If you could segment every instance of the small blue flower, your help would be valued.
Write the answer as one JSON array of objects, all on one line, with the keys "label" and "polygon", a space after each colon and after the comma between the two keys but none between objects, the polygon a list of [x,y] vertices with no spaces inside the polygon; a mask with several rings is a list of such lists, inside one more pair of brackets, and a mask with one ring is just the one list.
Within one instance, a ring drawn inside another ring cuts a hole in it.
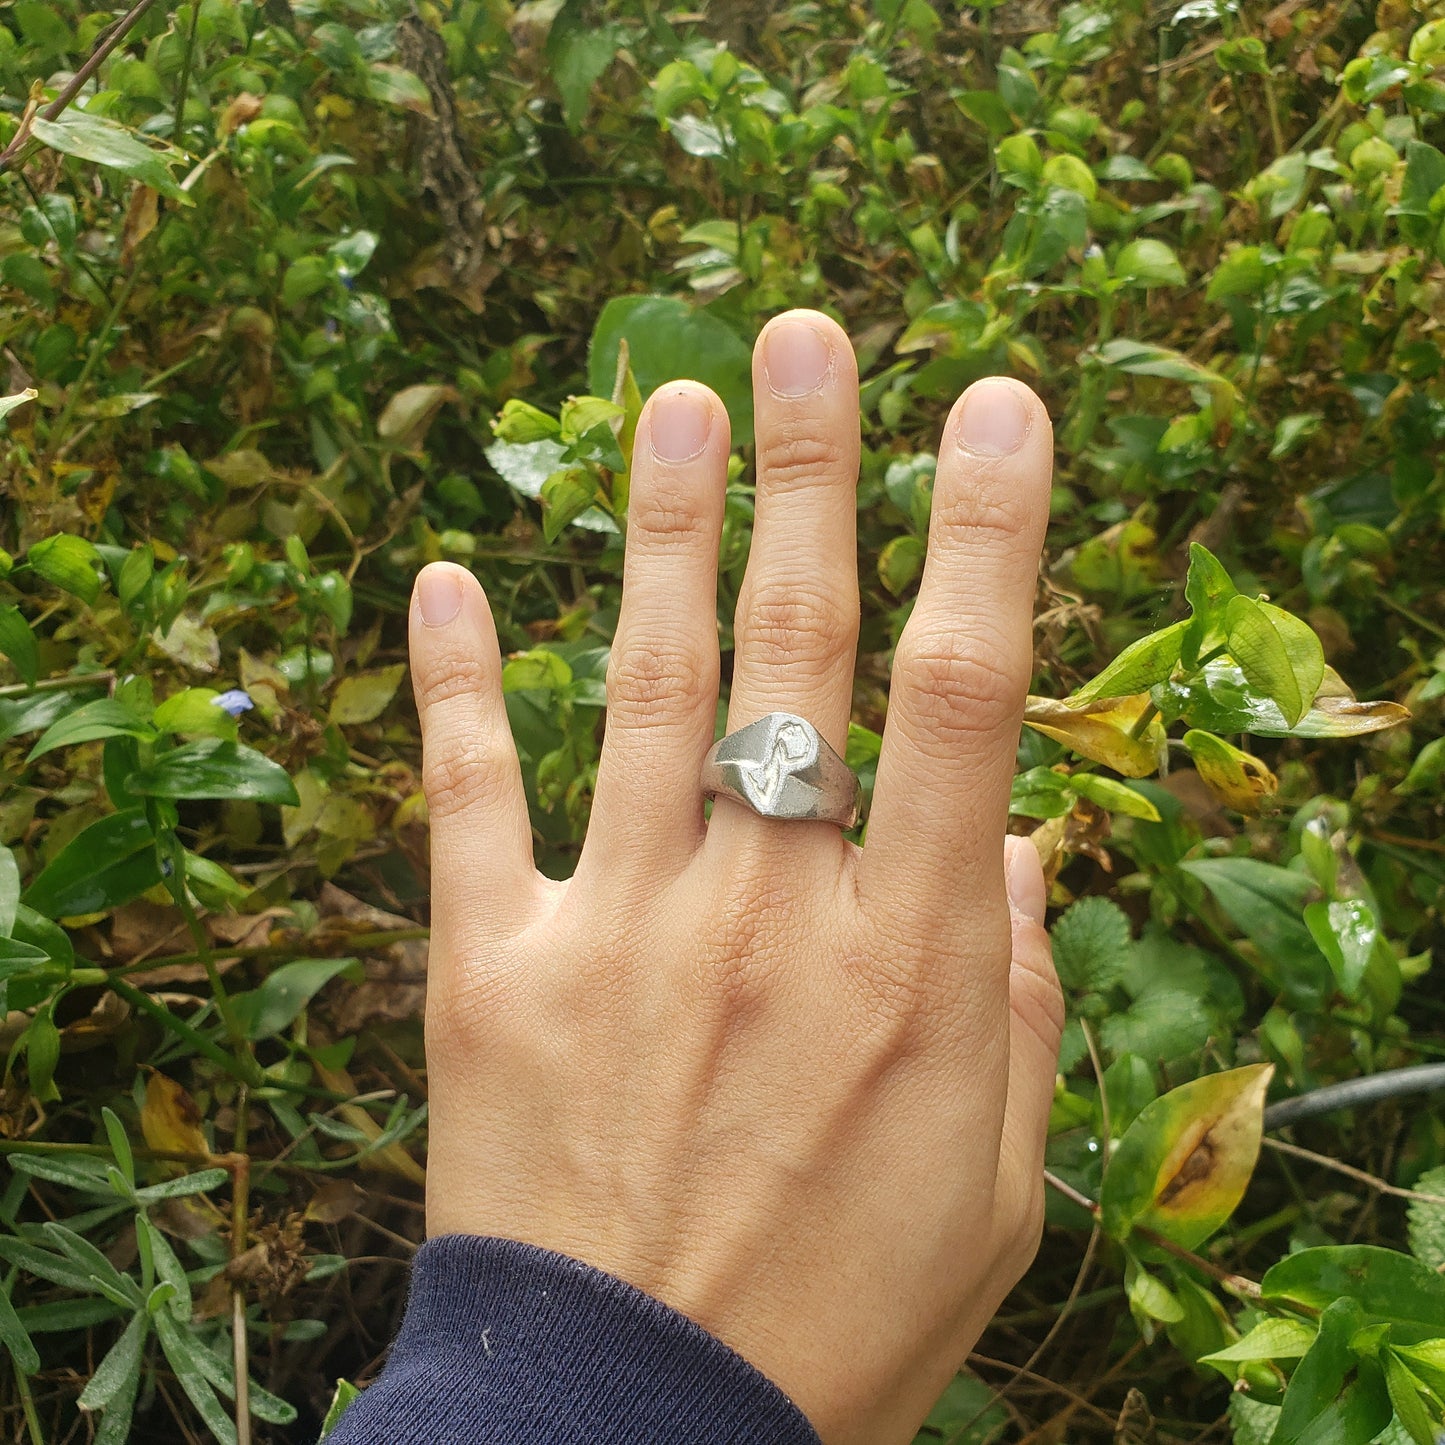
[{"label": "small blue flower", "polygon": [[255,705],[253,700],[244,690],[231,689],[213,699],[213,705],[220,707],[234,717],[238,717],[243,713],[253,709]]}]

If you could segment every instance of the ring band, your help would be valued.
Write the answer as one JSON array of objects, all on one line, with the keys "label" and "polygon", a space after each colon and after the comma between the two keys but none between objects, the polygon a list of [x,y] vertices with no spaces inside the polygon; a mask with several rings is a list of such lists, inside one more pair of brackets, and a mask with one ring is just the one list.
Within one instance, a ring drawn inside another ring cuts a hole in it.
[{"label": "ring band", "polygon": [[723,737],[708,752],[702,769],[702,791],[705,796],[726,796],[739,801],[764,818],[827,821],[848,830],[858,822],[863,790],[855,773],[808,720],[792,713],[774,712]]}]

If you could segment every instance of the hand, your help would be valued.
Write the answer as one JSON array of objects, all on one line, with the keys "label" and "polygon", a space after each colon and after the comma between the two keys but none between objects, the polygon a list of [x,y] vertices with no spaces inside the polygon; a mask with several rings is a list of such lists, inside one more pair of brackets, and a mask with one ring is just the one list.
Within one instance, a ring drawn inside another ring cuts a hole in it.
[{"label": "hand", "polygon": [[[719,680],[715,587],[730,431],[724,408],[706,387],[679,381],[653,395],[637,428],[621,610],[608,676],[606,730],[590,825],[574,878],[558,884],[535,872],[523,785],[502,699],[498,638],[481,588],[465,569],[440,563],[420,573],[411,618],[412,672],[422,721],[433,846],[433,927],[427,1021],[431,1116],[427,1230],[505,1236],[578,1257],[671,1304],[729,1344],[794,1398],[828,1445],[907,1443],[1036,1249],[1041,1228],[1043,1147],[1062,1022],[1043,919],[1045,884],[1031,844],[1004,838],[1009,790],[1031,661],[1031,606],[1049,499],[1052,433],[1043,407],[1024,385],[996,378],[973,386],[953,409],[941,444],[925,577],[894,661],[890,709],[864,848],[827,823],[768,820],[723,797],[706,823],[697,780],[713,731]],[[822,314],[795,311],[768,324],[754,357],[758,478],[755,535],[736,618],[729,732],[776,709],[805,715],[840,753],[846,742],[859,616],[855,527],[859,432],[857,364],[844,332]]]}]

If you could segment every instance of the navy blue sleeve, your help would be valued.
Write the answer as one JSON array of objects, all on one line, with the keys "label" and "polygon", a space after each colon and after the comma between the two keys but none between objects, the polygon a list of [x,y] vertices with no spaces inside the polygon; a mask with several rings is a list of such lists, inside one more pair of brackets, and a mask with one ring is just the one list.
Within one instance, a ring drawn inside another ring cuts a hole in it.
[{"label": "navy blue sleeve", "polygon": [[686,1317],[628,1284],[576,1260],[523,1243],[453,1234],[428,1241],[416,1254],[405,1318],[383,1372],[347,1409],[325,1445],[643,1445],[821,1445],[799,1408],[753,1366]]}]

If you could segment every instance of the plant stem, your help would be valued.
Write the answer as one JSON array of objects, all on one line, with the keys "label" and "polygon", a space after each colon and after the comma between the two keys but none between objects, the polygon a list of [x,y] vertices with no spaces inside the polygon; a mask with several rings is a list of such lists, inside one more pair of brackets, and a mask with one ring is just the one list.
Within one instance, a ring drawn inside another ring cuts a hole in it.
[{"label": "plant stem", "polygon": [[91,674],[66,676],[41,680],[32,685],[23,683],[0,686],[0,698],[44,692],[84,688],[92,686],[105,686],[109,692],[113,688],[117,678],[115,672],[108,670]]},{"label": "plant stem", "polygon": [[45,1445],[45,1439],[41,1429],[30,1388],[29,1381],[17,1362],[12,1359],[12,1364],[23,1411],[32,1445]]},{"label": "plant stem", "polygon": [[[232,1179],[232,1224],[230,1256],[233,1266],[246,1251],[249,1198],[250,1160],[247,1151],[249,1123],[249,1089],[242,1084],[235,1104],[236,1124],[233,1137],[233,1153],[237,1160]],[[251,1445],[251,1428],[249,1396],[249,1357],[244,1284],[240,1272],[235,1271],[232,1282],[233,1357],[235,1379],[235,1416],[238,1445]]]}]

